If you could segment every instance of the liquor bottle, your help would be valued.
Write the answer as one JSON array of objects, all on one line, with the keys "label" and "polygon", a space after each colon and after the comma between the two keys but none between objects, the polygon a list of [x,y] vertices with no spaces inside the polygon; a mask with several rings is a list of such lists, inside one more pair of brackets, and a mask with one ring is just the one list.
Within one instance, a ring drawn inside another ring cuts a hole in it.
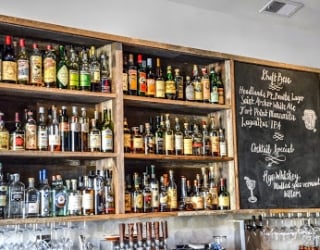
[{"label": "liquor bottle", "polygon": [[147,74],[146,85],[147,83],[146,92],[146,96],[151,97],[155,97],[155,75],[153,71],[153,69],[152,58],[147,58]]},{"label": "liquor bottle", "polygon": [[8,197],[8,186],[5,180],[5,178],[3,172],[3,166],[1,162],[0,163],[0,218],[2,218],[3,219],[7,217],[7,213]]},{"label": "liquor bottle", "polygon": [[27,121],[25,124],[25,149],[28,150],[36,150],[37,148],[37,125],[35,120],[33,117],[33,113],[32,111],[28,111],[27,114]]},{"label": "liquor bottle", "polygon": [[165,98],[165,82],[164,78],[162,74],[162,71],[160,62],[160,58],[156,58],[156,73],[155,90],[155,97],[160,98]]},{"label": "liquor bottle", "polygon": [[184,124],[184,130],[183,147],[183,151],[184,155],[192,155],[193,153],[193,139],[189,129],[189,125],[186,121]]},{"label": "liquor bottle", "polygon": [[92,152],[101,152],[101,131],[97,128],[96,123],[96,119],[92,118],[94,119],[91,119],[91,128],[89,132],[89,151]]},{"label": "liquor bottle", "polygon": [[67,207],[68,211],[68,215],[72,216],[81,215],[81,210],[82,200],[81,193],[78,189],[77,184],[77,179],[71,179],[71,189],[69,190],[67,196],[68,194],[67,203],[68,201]]},{"label": "liquor bottle", "polygon": [[129,55],[125,54],[123,56],[123,64],[122,81],[122,86],[123,94],[128,94],[128,56]]},{"label": "liquor bottle", "polygon": [[20,174],[16,173],[12,175],[13,179],[8,188],[8,218],[22,218],[24,217],[24,213],[25,193],[25,186],[20,180]]},{"label": "liquor bottle", "polygon": [[186,84],[185,91],[185,99],[188,101],[194,101],[195,99],[195,92],[193,82],[191,80],[190,76],[186,76],[186,81],[185,86]]},{"label": "liquor bottle", "polygon": [[110,170],[107,170],[106,173],[107,173],[106,180],[106,184],[104,188],[105,197],[104,200],[104,210],[105,214],[115,214],[115,197],[113,188],[112,175]]},{"label": "liquor bottle", "polygon": [[129,54],[128,63],[128,84],[129,94],[132,95],[137,95],[138,85],[138,81],[137,68],[134,63],[134,58],[133,54]]},{"label": "liquor bottle", "polygon": [[81,137],[80,142],[80,151],[83,152],[88,152],[89,150],[89,120],[87,116],[86,109],[87,108],[83,107],[81,109],[80,126],[80,131]]},{"label": "liquor bottle", "polygon": [[225,104],[225,100],[224,85],[221,78],[221,66],[217,63],[215,66],[215,70],[217,73],[217,77],[218,93],[218,104],[222,104],[221,105]]},{"label": "liquor bottle", "polygon": [[140,54],[139,53],[137,57],[138,71],[138,95],[141,96],[145,96],[146,94],[147,87],[146,78],[147,80],[146,69],[145,62],[142,58],[142,55]]},{"label": "liquor bottle", "polygon": [[113,152],[114,150],[114,146],[113,135],[114,137],[113,130],[113,124],[111,118],[111,109],[105,109],[104,112],[104,121],[101,129],[102,141],[101,139],[102,146],[101,144],[102,152]]},{"label": "liquor bottle", "polygon": [[80,120],[78,114],[77,106],[72,106],[72,115],[70,121],[70,136],[69,134],[70,140],[70,150],[73,152],[80,152],[81,150],[81,127]]},{"label": "liquor bottle", "polygon": [[39,172],[39,178],[40,182],[39,191],[40,201],[39,216],[42,217],[46,217],[50,216],[51,199],[50,195],[51,191],[51,188],[48,182],[47,170],[45,169],[41,169]]},{"label": "liquor bottle", "polygon": [[112,80],[110,76],[109,58],[108,55],[104,54],[101,54],[100,59],[100,75],[101,73],[100,80],[100,88],[101,92],[106,93],[111,93],[112,91]]},{"label": "liquor bottle", "polygon": [[71,45],[70,51],[69,66],[68,64],[69,72],[69,81],[68,85],[69,89],[75,90],[79,89],[79,84],[80,76],[78,58],[75,50]]},{"label": "liquor bottle", "polygon": [[0,112],[0,150],[9,150],[9,138],[10,138],[8,129],[5,127],[5,123],[3,119],[4,113]]},{"label": "liquor bottle", "polygon": [[60,138],[61,144],[61,151],[63,152],[70,151],[70,131],[69,120],[67,112],[67,108],[66,106],[62,106],[61,109],[61,113],[59,116],[59,124],[60,134],[61,140]]},{"label": "liquor bottle", "polygon": [[167,190],[168,194],[168,210],[171,211],[176,211],[178,208],[178,203],[177,190],[177,186],[175,182],[173,171],[174,170],[169,170],[169,182]]},{"label": "liquor bottle", "polygon": [[37,150],[42,151],[47,151],[48,149],[48,129],[45,117],[45,111],[43,106],[39,107],[39,116],[37,126]]},{"label": "liquor bottle", "polygon": [[156,177],[155,170],[155,165],[151,165],[150,167],[151,171],[150,181],[151,197],[151,204],[152,212],[158,212],[159,210],[159,183]]},{"label": "liquor bottle", "polygon": [[217,127],[216,126],[216,122],[214,117],[211,117],[210,120],[210,127],[209,134],[211,146],[211,155],[214,156],[219,156],[220,154],[220,150],[219,135],[219,131]]},{"label": "liquor bottle", "polygon": [[24,39],[20,39],[19,41],[20,47],[19,53],[17,59],[17,82],[20,84],[29,84],[29,57],[26,50],[25,45],[25,41]]},{"label": "liquor bottle", "polygon": [[132,193],[132,212],[137,213],[142,213],[143,211],[143,195],[142,191],[140,187],[140,182],[138,173],[134,173],[133,175],[134,185],[134,189]]},{"label": "liquor bottle", "polygon": [[164,132],[161,125],[162,120],[160,116],[157,116],[156,119],[156,129],[157,127],[155,134],[155,150],[156,154],[164,154]]},{"label": "liquor bottle", "polygon": [[208,103],[210,99],[210,83],[209,76],[205,67],[204,67],[202,68],[201,69],[202,74],[201,79],[201,83],[203,91],[203,102],[204,102]]},{"label": "liquor bottle", "polygon": [[180,191],[179,206],[179,210],[182,211],[186,210],[187,198],[187,193],[186,178],[185,176],[181,176],[180,179]]},{"label": "liquor bottle", "polygon": [[5,35],[5,47],[3,52],[2,61],[2,80],[3,82],[12,83],[16,83],[17,81],[17,64],[16,59],[12,45],[12,37],[7,35],[6,37]]},{"label": "liquor bottle", "polygon": [[196,156],[198,156],[202,155],[203,144],[202,140],[202,136],[200,132],[199,133],[199,128],[197,124],[194,124],[193,126],[192,143],[192,154]]},{"label": "liquor bottle", "polygon": [[59,127],[59,123],[57,117],[57,110],[55,106],[52,106],[52,119],[48,125],[48,147],[49,151],[53,152],[56,151],[61,151],[60,131]]},{"label": "liquor bottle", "polygon": [[69,78],[69,71],[66,59],[65,48],[63,45],[59,45],[59,61],[57,67],[57,84],[58,88],[63,89],[64,89],[68,88]]},{"label": "liquor bottle", "polygon": [[144,139],[142,134],[140,132],[139,127],[133,127],[132,130],[133,134],[132,135],[132,152],[135,153],[145,153],[144,143]]},{"label": "liquor bottle", "polygon": [[155,152],[155,143],[154,136],[151,132],[151,128],[150,123],[145,123],[145,127],[144,142],[144,148],[145,154],[154,154]]},{"label": "liquor bottle", "polygon": [[220,190],[218,198],[218,209],[221,210],[226,210],[230,209],[230,195],[228,191],[227,190],[226,179],[224,178],[220,178]]},{"label": "liquor bottle", "polygon": [[25,190],[25,217],[38,217],[39,215],[40,209],[39,211],[40,205],[40,197],[39,192],[35,187],[35,181],[33,177],[29,177],[28,180],[28,186]]},{"label": "liquor bottle", "polygon": [[38,45],[37,43],[33,43],[33,50],[30,55],[29,62],[30,60],[30,84],[36,86],[43,86],[43,70],[42,72],[43,61],[42,54],[38,47]]},{"label": "liquor bottle", "polygon": [[206,122],[204,121],[202,121],[202,155],[206,156],[210,156],[211,154],[211,143],[209,134]]},{"label": "liquor bottle", "polygon": [[227,155],[227,144],[225,136],[225,132],[223,128],[219,128],[219,149],[220,157],[226,157]]},{"label": "liquor bottle", "polygon": [[81,52],[81,60],[79,68],[79,89],[85,91],[89,91],[91,86],[91,81],[90,66],[89,62],[87,49],[84,47]]},{"label": "liquor bottle", "polygon": [[212,196],[210,192],[209,193],[208,178],[207,172],[204,166],[203,168],[202,166],[201,170],[202,174],[202,178],[203,182],[201,187],[200,188],[201,195],[203,198],[204,206],[203,206],[205,210],[211,210],[212,208]]},{"label": "liquor bottle", "polygon": [[131,175],[129,174],[127,174],[125,180],[125,213],[131,213],[132,211],[132,186]]},{"label": "liquor bottle", "polygon": [[60,175],[56,175],[56,180],[53,186],[52,185],[52,190],[51,194],[52,194],[51,214],[53,216],[66,216],[67,214],[67,203],[68,205],[67,197],[67,192],[66,188],[63,184],[62,176]]},{"label": "liquor bottle", "polygon": [[214,69],[214,67],[212,67],[210,71],[210,103],[217,104],[218,104],[219,100],[218,90],[218,86],[217,75]]},{"label": "liquor bottle", "polygon": [[93,215],[94,213],[94,193],[92,179],[87,176],[83,176],[84,182],[84,187],[82,191],[82,215]]},{"label": "liquor bottle", "polygon": [[198,180],[195,179],[193,185],[193,195],[191,199],[193,205],[193,209],[196,210],[203,210],[204,208],[204,201],[203,197],[200,192],[199,184]]},{"label": "liquor bottle", "polygon": [[143,197],[143,212],[146,213],[152,212],[152,194],[150,186],[148,174],[145,171],[143,174],[143,191],[142,189]]},{"label": "liquor bottle", "polygon": [[10,149],[14,151],[22,150],[26,149],[24,148],[25,144],[25,135],[21,122],[19,118],[19,114],[17,111],[15,114],[15,128],[10,135]]},{"label": "liquor bottle", "polygon": [[124,117],[123,129],[124,139],[124,152],[127,153],[131,152],[131,134],[128,124],[127,119],[128,118]]},{"label": "liquor bottle", "polygon": [[100,82],[101,70],[99,61],[97,59],[95,46],[91,46],[89,52],[89,58],[90,64],[89,62],[90,80],[91,80],[90,87],[91,91],[96,92],[100,92],[101,90],[100,86]]},{"label": "liquor bottle", "polygon": [[195,97],[195,101],[203,102],[203,88],[201,82],[201,80],[199,76],[198,70],[198,66],[196,65],[194,65],[193,68],[193,77],[192,81],[194,88]]},{"label": "liquor bottle", "polygon": [[2,79],[2,63],[3,49],[3,44],[0,44],[0,82]]},{"label": "liquor bottle", "polygon": [[162,174],[164,175],[160,177],[160,185],[159,202],[160,212],[167,212],[168,210],[168,189],[167,191],[168,185],[168,174]]},{"label": "liquor bottle", "polygon": [[184,85],[183,78],[180,74],[180,70],[181,69],[177,68],[173,71],[175,72],[174,77],[174,79],[176,87],[176,92],[177,92],[176,96],[178,100],[183,100],[185,99],[184,94]]},{"label": "liquor bottle", "polygon": [[43,68],[44,72],[43,73],[44,85],[49,88],[56,88],[57,86],[57,81],[56,76],[57,78],[56,69],[56,55],[51,45],[49,44],[47,47],[43,60]]},{"label": "liquor bottle", "polygon": [[180,128],[179,118],[177,116],[175,119],[174,142],[175,154],[177,155],[183,155],[183,133]]},{"label": "liquor bottle", "polygon": [[164,133],[165,147],[165,154],[168,155],[174,154],[174,136],[173,131],[170,127],[170,125],[169,114],[166,114],[165,124],[166,128]]},{"label": "liquor bottle", "polygon": [[105,203],[106,195],[105,191],[107,191],[109,189],[105,190],[106,181],[104,177],[103,176],[104,172],[99,170],[96,170],[96,173],[94,177],[93,178],[94,199],[94,210],[95,208],[94,214],[96,215],[105,213],[105,207],[106,201]]},{"label": "liquor bottle", "polygon": [[168,99],[175,100],[176,98],[176,91],[177,91],[175,83],[173,77],[171,64],[167,66],[167,71],[165,85],[165,97]]},{"label": "liquor bottle", "polygon": [[212,210],[216,210],[218,207],[218,200],[219,192],[217,182],[216,183],[215,169],[217,169],[217,165],[218,164],[214,163],[214,166],[210,166],[209,169],[209,191],[211,195],[212,200],[211,201],[211,208]]}]

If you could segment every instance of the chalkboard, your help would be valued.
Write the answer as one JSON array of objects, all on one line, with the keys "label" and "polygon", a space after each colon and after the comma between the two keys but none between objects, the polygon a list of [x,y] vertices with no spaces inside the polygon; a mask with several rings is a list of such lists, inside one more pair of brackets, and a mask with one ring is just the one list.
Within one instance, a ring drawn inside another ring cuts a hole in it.
[{"label": "chalkboard", "polygon": [[240,62],[235,62],[235,86],[238,163],[239,176],[240,208],[309,208],[320,207],[320,121],[320,85],[318,73],[287,69]]}]

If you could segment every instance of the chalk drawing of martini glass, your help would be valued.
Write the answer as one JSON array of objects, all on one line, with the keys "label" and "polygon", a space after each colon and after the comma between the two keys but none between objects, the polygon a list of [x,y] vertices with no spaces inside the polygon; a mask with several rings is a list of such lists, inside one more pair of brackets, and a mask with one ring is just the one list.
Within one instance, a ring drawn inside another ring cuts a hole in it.
[{"label": "chalk drawing of martini glass", "polygon": [[244,179],[246,182],[247,187],[250,191],[250,198],[249,196],[248,200],[250,203],[254,203],[257,202],[257,198],[258,197],[254,196],[253,191],[255,189],[256,185],[256,181],[249,178],[250,177],[245,176]]}]

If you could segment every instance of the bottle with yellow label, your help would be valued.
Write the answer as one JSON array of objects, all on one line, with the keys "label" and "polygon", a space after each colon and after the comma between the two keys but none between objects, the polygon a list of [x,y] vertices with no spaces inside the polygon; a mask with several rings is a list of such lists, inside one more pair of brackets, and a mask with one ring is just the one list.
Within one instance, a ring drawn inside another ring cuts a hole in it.
[{"label": "bottle with yellow label", "polygon": [[218,198],[218,209],[221,210],[229,210],[230,208],[230,195],[228,191],[227,190],[226,183],[226,179],[224,178],[220,178],[220,192]]},{"label": "bottle with yellow label", "polygon": [[56,84],[56,55],[51,45],[49,44],[47,47],[43,61],[44,79],[44,85],[47,87],[51,88],[55,88],[57,87]]},{"label": "bottle with yellow label", "polygon": [[9,150],[9,131],[6,129],[4,120],[3,119],[4,114],[1,111],[0,114],[0,150]]},{"label": "bottle with yellow label", "polygon": [[2,59],[2,80],[3,82],[12,83],[16,83],[17,81],[17,66],[16,59],[13,47],[12,46],[12,37],[10,36],[6,36],[5,39],[5,46]]},{"label": "bottle with yellow label", "polygon": [[142,213],[143,211],[143,193],[140,187],[140,179],[138,173],[134,173],[133,177],[134,181],[134,190],[132,194],[132,212],[137,213]]},{"label": "bottle with yellow label", "polygon": [[177,186],[175,182],[174,177],[173,170],[169,170],[169,184],[167,189],[168,199],[168,211],[176,211],[178,207],[177,189]]}]

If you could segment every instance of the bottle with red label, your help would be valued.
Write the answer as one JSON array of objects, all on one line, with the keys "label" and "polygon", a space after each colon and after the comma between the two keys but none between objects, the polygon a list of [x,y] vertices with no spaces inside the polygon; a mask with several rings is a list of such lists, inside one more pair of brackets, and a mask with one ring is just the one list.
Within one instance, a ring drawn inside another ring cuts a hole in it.
[{"label": "bottle with red label", "polygon": [[147,86],[147,80],[146,67],[146,63],[147,62],[143,61],[141,53],[140,55],[139,53],[137,57],[138,69],[138,95],[141,96],[146,96]]},{"label": "bottle with red label", "polygon": [[10,149],[16,151],[25,149],[25,133],[22,127],[22,125],[19,117],[19,113],[17,111],[15,114],[15,128],[10,135]]}]

